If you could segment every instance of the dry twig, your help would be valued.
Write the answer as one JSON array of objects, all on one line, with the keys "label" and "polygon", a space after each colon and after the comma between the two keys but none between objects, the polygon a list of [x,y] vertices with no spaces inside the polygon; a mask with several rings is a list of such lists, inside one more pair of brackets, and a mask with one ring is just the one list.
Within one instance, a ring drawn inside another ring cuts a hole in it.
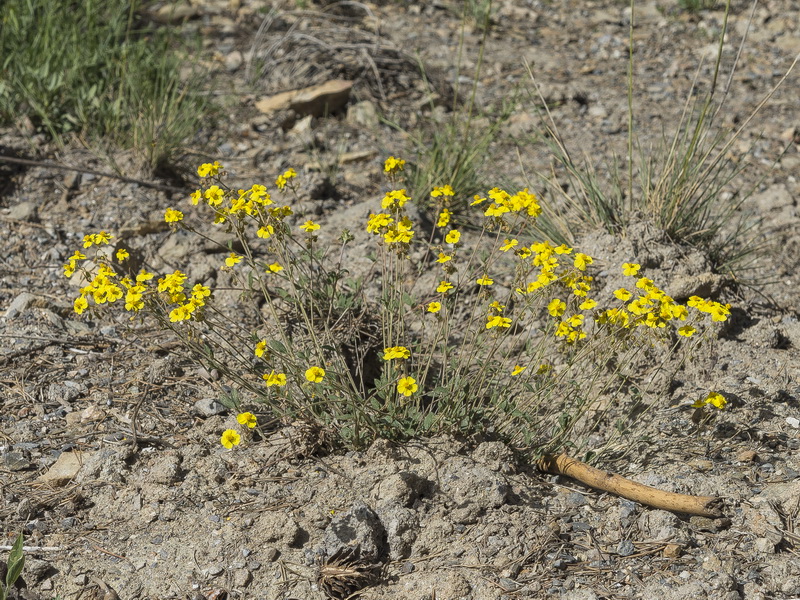
[{"label": "dry twig", "polygon": [[673,512],[710,517],[722,517],[721,507],[722,501],[719,497],[703,496],[694,496],[662,491],[630,480],[618,475],[600,470],[562,454],[557,456],[547,455],[537,461],[536,466],[544,472],[567,476],[591,487],[612,493],[648,506]]}]

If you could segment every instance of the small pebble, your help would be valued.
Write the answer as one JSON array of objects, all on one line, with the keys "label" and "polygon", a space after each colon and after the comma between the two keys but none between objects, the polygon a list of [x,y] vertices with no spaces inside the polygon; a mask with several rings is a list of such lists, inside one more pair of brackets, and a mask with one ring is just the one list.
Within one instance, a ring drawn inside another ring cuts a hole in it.
[{"label": "small pebble", "polygon": [[629,556],[635,553],[636,550],[634,544],[629,540],[622,540],[618,545],[617,550],[617,554],[621,556]]}]

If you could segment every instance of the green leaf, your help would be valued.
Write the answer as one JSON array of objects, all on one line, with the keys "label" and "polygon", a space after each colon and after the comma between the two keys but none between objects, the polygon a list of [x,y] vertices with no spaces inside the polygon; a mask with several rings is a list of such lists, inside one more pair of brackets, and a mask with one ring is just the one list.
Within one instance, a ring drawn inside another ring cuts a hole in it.
[{"label": "green leaf", "polygon": [[288,353],[284,345],[281,341],[273,339],[269,343],[270,347],[275,351],[284,354]]},{"label": "green leaf", "polygon": [[7,589],[14,585],[21,573],[24,565],[25,559],[23,552],[23,535],[19,534],[11,550],[8,561],[8,571],[6,577],[6,587]]}]

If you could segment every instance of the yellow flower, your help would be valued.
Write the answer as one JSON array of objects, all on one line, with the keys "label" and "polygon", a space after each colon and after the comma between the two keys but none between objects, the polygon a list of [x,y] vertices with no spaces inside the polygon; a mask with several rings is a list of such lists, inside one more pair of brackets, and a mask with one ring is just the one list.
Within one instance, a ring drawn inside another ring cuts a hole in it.
[{"label": "yellow flower", "polygon": [[296,177],[297,175],[296,171],[292,167],[286,171],[282,175],[278,176],[275,182],[276,186],[281,190],[283,190],[289,181],[291,179]]},{"label": "yellow flower", "polygon": [[413,394],[418,390],[418,386],[415,379],[410,376],[405,376],[400,379],[397,384],[397,389],[399,393],[407,397],[409,397]]},{"label": "yellow flower", "polygon": [[439,214],[436,226],[439,227],[443,227],[447,226],[450,221],[452,213],[448,209],[444,208]]},{"label": "yellow flower", "polygon": [[84,296],[80,296],[75,299],[73,306],[74,312],[80,315],[88,308],[88,300]]},{"label": "yellow flower", "polygon": [[632,293],[624,288],[619,288],[613,292],[614,296],[618,299],[624,302],[628,301],[632,297]]},{"label": "yellow flower", "polygon": [[624,263],[622,266],[624,276],[636,276],[641,268],[641,265],[634,263]]},{"label": "yellow flower", "polygon": [[481,196],[477,194],[473,196],[473,200],[470,204],[470,206],[473,206],[478,205],[485,201],[486,199],[485,197],[481,197]]},{"label": "yellow flower", "polygon": [[269,265],[268,266],[268,272],[275,273],[277,273],[283,270],[283,267],[278,263],[276,262]]},{"label": "yellow flower", "polygon": [[403,168],[406,162],[405,160],[396,158],[393,156],[388,157],[384,164],[384,172],[388,174],[393,174],[403,170]]},{"label": "yellow flower", "polygon": [[271,225],[267,225],[262,227],[257,230],[257,236],[263,239],[267,239],[274,234],[274,227]]},{"label": "yellow flower", "polygon": [[209,287],[203,285],[198,283],[193,287],[191,292],[193,297],[197,299],[200,299],[211,296],[211,291]]},{"label": "yellow flower", "polygon": [[558,298],[551,300],[547,307],[549,313],[554,317],[559,317],[563,315],[566,309],[566,303]]},{"label": "yellow flower", "polygon": [[718,409],[723,410],[727,404],[727,400],[720,394],[715,392],[711,392],[705,399],[699,399],[692,404],[691,406],[695,408],[699,408],[704,406],[708,404],[711,404]]},{"label": "yellow flower", "polygon": [[497,327],[504,328],[509,328],[512,322],[511,318],[503,317],[500,315],[488,315],[487,320],[486,329],[489,329]]},{"label": "yellow flower", "polygon": [[453,189],[450,185],[445,185],[440,187],[435,187],[432,191],[430,195],[433,197],[446,196],[452,196],[456,195]]},{"label": "yellow flower", "polygon": [[320,229],[320,225],[315,223],[311,220],[307,220],[304,224],[300,226],[300,229],[309,233]]},{"label": "yellow flower", "polygon": [[584,310],[590,310],[595,307],[597,306],[597,302],[595,300],[586,298],[579,306],[579,309]]},{"label": "yellow flower", "polygon": [[130,257],[130,256],[129,252],[125,249],[123,248],[119,248],[121,249],[118,249],[115,255],[118,261],[122,262],[128,258]]},{"label": "yellow flower", "polygon": [[724,409],[727,404],[727,400],[721,394],[714,392],[710,392],[706,399],[706,402],[711,404],[720,410]]},{"label": "yellow flower", "polygon": [[265,381],[267,387],[277,386],[281,387],[286,385],[287,381],[286,375],[282,373],[277,373],[273,370],[268,374],[263,374],[262,377]]},{"label": "yellow flower", "polygon": [[523,372],[527,367],[526,366],[522,366],[516,365],[512,371],[511,376],[516,376]]},{"label": "yellow flower", "polygon": [[494,281],[485,274],[480,278],[476,280],[477,285],[485,286],[489,286],[493,285]]},{"label": "yellow flower", "polygon": [[198,189],[190,195],[190,200],[192,204],[196,206],[199,202],[203,196],[202,191]]},{"label": "yellow flower", "polygon": [[221,205],[223,199],[225,194],[225,191],[217,186],[218,185],[213,185],[204,192],[204,196],[210,206],[215,207]]},{"label": "yellow flower", "polygon": [[309,382],[318,383],[322,381],[325,375],[325,371],[321,367],[313,366],[305,370],[305,377]]},{"label": "yellow flower", "polygon": [[217,175],[219,171],[222,166],[217,160],[213,164],[207,163],[201,164],[198,168],[197,172],[200,177],[209,177]]},{"label": "yellow flower", "polygon": [[436,292],[441,293],[445,293],[450,290],[455,286],[449,282],[445,281],[441,281],[439,285],[436,289]]},{"label": "yellow flower", "polygon": [[181,221],[185,217],[181,211],[175,210],[171,208],[168,208],[165,213],[164,219],[166,223],[172,223]]},{"label": "yellow flower", "polygon": [[445,263],[451,260],[452,256],[445,254],[440,252],[437,261],[437,263]]},{"label": "yellow flower", "polygon": [[459,242],[461,235],[460,231],[456,230],[452,230],[446,235],[445,239],[446,243],[451,244],[456,244]]},{"label": "yellow flower", "polygon": [[500,248],[501,252],[506,252],[518,245],[518,240],[516,239],[505,239],[503,244]]},{"label": "yellow flower", "polygon": [[263,357],[267,350],[267,340],[260,340],[256,345],[254,350],[254,354],[259,358]]},{"label": "yellow flower", "polygon": [[685,325],[677,329],[678,334],[685,337],[689,337],[693,336],[696,332],[695,328],[689,325]]},{"label": "yellow flower", "polygon": [[386,193],[381,203],[383,209],[388,209],[392,207],[402,208],[406,202],[411,199],[406,194],[406,189],[401,189],[399,190],[393,190]]},{"label": "yellow flower", "polygon": [[239,433],[232,429],[227,429],[222,435],[220,441],[223,446],[228,449],[232,449],[232,447],[239,444],[241,440]]},{"label": "yellow flower", "polygon": [[556,247],[553,249],[556,254],[569,254],[571,253],[573,249],[569,247],[565,244],[561,244],[560,246]]},{"label": "yellow flower", "polygon": [[574,258],[574,266],[581,271],[585,270],[587,266],[593,263],[593,258],[588,255],[581,253],[577,253]]},{"label": "yellow flower", "polygon": [[434,302],[430,302],[427,306],[427,311],[431,313],[436,313],[440,311],[442,307],[441,303],[440,302],[432,301]]},{"label": "yellow flower", "polygon": [[[137,283],[142,283],[149,280],[153,279],[154,275],[153,273],[150,273],[142,269],[138,275],[137,273],[136,279]],[[163,291],[162,289],[158,291]]]},{"label": "yellow flower", "polygon": [[239,424],[244,425],[251,429],[256,427],[257,423],[256,417],[253,413],[249,412],[245,412],[237,415],[237,420]]},{"label": "yellow flower", "polygon": [[225,259],[225,263],[228,268],[233,267],[241,261],[243,257],[235,253],[231,252],[227,258]]},{"label": "yellow flower", "polygon": [[384,349],[384,360],[401,359],[406,359],[410,358],[410,351],[407,347],[401,346],[397,346],[393,347],[388,347]]}]

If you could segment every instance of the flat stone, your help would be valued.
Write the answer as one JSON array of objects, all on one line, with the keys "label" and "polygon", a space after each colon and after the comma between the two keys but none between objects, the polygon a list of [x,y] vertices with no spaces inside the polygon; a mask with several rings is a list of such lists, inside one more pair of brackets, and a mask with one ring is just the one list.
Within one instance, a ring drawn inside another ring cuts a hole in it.
[{"label": "flat stone", "polygon": [[194,409],[202,415],[206,417],[214,416],[226,413],[227,411],[226,407],[212,398],[205,398],[195,402]]},{"label": "flat stone", "polygon": [[30,222],[34,223],[39,222],[38,208],[35,203],[27,201],[23,201],[11,207],[8,212],[8,218],[18,221]]},{"label": "flat stone", "polygon": [[310,115],[318,117],[340,111],[346,105],[354,82],[345,80],[331,80],[319,85],[282,93],[260,99],[255,104],[256,108],[263,113],[271,113],[291,109],[300,117]]},{"label": "flat stone", "polygon": [[63,452],[52,466],[42,475],[37,478],[37,481],[58,487],[66,485],[76,477],[87,457],[85,452],[78,451]]}]

